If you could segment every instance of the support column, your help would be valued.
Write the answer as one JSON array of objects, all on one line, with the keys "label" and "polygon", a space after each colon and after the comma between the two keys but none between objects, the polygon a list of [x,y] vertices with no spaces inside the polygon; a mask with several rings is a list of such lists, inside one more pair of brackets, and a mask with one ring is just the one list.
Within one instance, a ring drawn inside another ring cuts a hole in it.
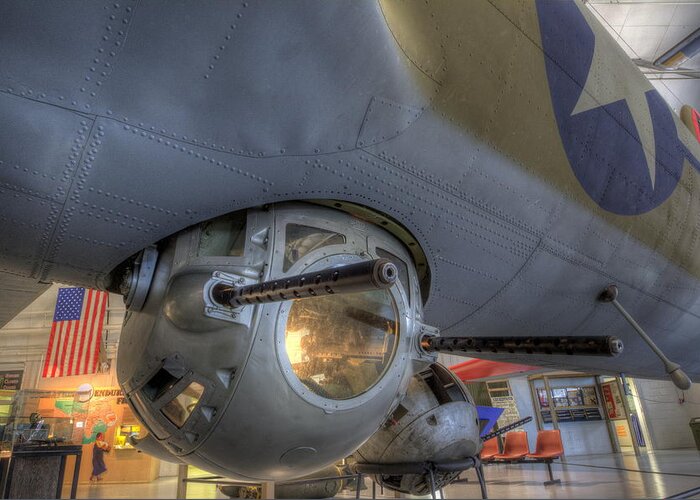
[{"label": "support column", "polygon": [[544,429],[542,416],[541,413],[542,409],[537,396],[536,391],[535,385],[534,383],[535,379],[528,377],[528,386],[529,386],[532,403],[535,410],[536,416],[536,422],[538,431]]},{"label": "support column", "polygon": [[616,433],[614,422],[609,417],[607,407],[603,396],[602,385],[602,376],[596,376],[595,378],[597,389],[598,394],[600,395],[602,407],[603,407],[604,417],[610,440],[613,453],[621,453],[621,448]]},{"label": "support column", "polygon": [[549,382],[549,378],[544,374],[543,379],[544,383],[548,396],[550,404],[550,412],[552,419],[553,430],[559,430],[558,420],[554,402],[554,399]]},{"label": "support column", "polygon": [[187,484],[185,481],[188,476],[188,465],[182,464],[178,466],[177,483],[176,495],[175,499],[185,499],[187,491]]},{"label": "support column", "polygon": [[616,377],[616,382],[618,386],[623,404],[624,411],[630,434],[630,436],[633,446],[634,452],[636,456],[640,456],[641,452],[634,431],[633,423],[631,419],[631,410],[627,397],[627,392],[623,381],[621,377]]},{"label": "support column", "polygon": [[261,483],[261,497],[264,499],[275,499],[275,483],[272,481],[265,481]]}]

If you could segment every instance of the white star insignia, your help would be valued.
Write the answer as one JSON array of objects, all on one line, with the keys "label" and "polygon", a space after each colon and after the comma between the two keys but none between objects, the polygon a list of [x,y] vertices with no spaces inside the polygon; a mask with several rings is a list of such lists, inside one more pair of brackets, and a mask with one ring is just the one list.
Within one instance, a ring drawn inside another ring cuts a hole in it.
[{"label": "white star insignia", "polygon": [[595,22],[587,8],[577,2],[577,5],[591,25],[595,35],[595,49],[586,82],[571,116],[621,100],[626,100],[644,151],[652,187],[655,185],[656,160],[655,155],[655,140],[651,116],[645,92],[654,89],[646,78],[641,77],[640,72],[620,47],[612,40],[607,32]]}]

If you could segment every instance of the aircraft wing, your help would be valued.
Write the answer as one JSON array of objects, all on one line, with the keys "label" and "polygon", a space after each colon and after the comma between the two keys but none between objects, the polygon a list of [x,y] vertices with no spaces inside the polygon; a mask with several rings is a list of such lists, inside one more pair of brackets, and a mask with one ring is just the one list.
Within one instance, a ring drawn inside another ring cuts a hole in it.
[{"label": "aircraft wing", "polygon": [[516,376],[528,373],[544,371],[541,367],[520,364],[492,361],[475,358],[450,366],[450,369],[463,381],[481,380],[489,378]]},{"label": "aircraft wing", "polygon": [[32,302],[49,288],[51,284],[37,283],[35,279],[21,277],[5,272],[0,272],[0,313],[0,329]]}]

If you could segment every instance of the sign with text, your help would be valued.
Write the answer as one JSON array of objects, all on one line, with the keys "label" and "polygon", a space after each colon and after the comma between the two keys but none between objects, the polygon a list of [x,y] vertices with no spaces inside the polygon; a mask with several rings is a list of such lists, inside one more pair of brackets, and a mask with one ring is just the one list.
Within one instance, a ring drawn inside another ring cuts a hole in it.
[{"label": "sign with text", "polygon": [[624,408],[618,385],[616,381],[602,383],[601,386],[607,414],[609,419],[618,419],[625,418]]},{"label": "sign with text", "polygon": [[23,370],[15,370],[13,371],[0,371],[0,390],[19,390],[21,386],[23,374]]}]

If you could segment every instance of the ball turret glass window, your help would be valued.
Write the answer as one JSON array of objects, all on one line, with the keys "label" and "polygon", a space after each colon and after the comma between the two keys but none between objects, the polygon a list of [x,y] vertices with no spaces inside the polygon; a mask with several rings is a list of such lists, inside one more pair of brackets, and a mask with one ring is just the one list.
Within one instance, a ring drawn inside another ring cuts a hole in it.
[{"label": "ball turret glass window", "polygon": [[350,399],[368,390],[380,380],[390,366],[398,344],[399,324],[394,300],[387,290],[296,300],[291,307],[286,324],[285,339],[286,351],[294,373],[309,390],[322,397],[337,400]]}]

